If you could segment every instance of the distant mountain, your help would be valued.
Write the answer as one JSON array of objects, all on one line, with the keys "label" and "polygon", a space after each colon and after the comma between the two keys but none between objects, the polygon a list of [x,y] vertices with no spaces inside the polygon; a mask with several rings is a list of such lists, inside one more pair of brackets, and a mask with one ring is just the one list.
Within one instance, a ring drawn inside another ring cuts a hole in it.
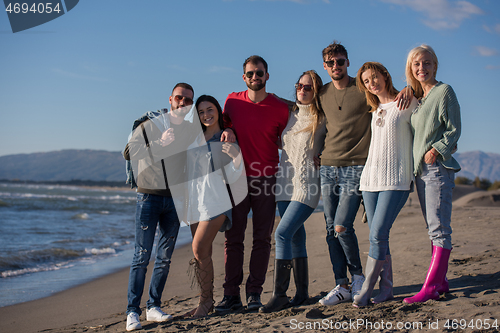
[{"label": "distant mountain", "polygon": [[99,150],[62,150],[49,152],[0,156],[0,179],[15,180],[48,181],[88,180],[97,181],[123,181],[124,184],[126,179],[125,170],[125,160],[120,152],[114,152]]},{"label": "distant mountain", "polygon": [[469,152],[459,153],[454,154],[455,159],[460,163],[462,170],[456,176],[466,177],[473,180],[477,176],[481,179],[485,178],[493,182],[500,179],[500,154],[491,153],[487,153],[480,151],[473,151]]},{"label": "distant mountain", "polygon": [[[125,181],[125,161],[120,152],[114,152],[99,150],[63,150],[51,152],[0,156],[0,179],[14,180],[51,181],[86,180],[97,181]],[[491,181],[500,180],[500,154],[488,153],[476,151],[457,153],[454,156],[463,168],[457,175],[473,179],[477,176],[488,179]]]}]

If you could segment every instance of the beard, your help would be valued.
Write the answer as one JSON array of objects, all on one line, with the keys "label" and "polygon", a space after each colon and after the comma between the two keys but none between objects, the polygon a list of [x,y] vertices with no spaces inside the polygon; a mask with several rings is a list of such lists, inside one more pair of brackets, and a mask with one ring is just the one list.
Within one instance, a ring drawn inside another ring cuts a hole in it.
[{"label": "beard", "polygon": [[339,74],[332,74],[331,77],[333,80],[338,81],[342,80],[345,76],[346,74],[343,72]]},{"label": "beard", "polygon": [[190,111],[192,107],[192,105],[186,105],[188,106],[179,107],[179,106],[176,108],[171,110],[171,112],[177,116],[180,116],[185,117]]},{"label": "beard", "polygon": [[264,82],[260,81],[259,83],[255,82],[256,83],[247,83],[247,86],[250,90],[255,91],[259,91],[264,88],[265,88],[266,84],[265,80]]}]

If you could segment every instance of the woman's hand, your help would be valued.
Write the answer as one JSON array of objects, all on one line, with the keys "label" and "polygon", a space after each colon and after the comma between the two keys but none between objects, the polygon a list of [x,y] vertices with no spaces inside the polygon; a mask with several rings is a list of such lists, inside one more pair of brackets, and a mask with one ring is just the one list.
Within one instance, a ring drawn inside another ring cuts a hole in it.
[{"label": "woman's hand", "polygon": [[160,140],[160,144],[164,147],[168,145],[174,141],[175,139],[173,128],[169,128],[164,132],[163,133]]},{"label": "woman's hand", "polygon": [[319,155],[313,157],[314,163],[316,168],[319,169],[321,165],[321,154],[317,154]]},{"label": "woman's hand", "polygon": [[424,162],[427,164],[434,164],[439,154],[435,148],[431,148],[424,156]]},{"label": "woman's hand", "polygon": [[230,157],[231,157],[233,161],[234,167],[238,169],[242,161],[242,159],[240,151],[236,148],[236,146],[228,142],[224,142],[222,145],[222,152],[226,154]]},{"label": "woman's hand", "polygon": [[239,150],[232,144],[228,142],[224,142],[222,145],[222,152],[226,154],[232,158],[234,161],[239,154]]}]

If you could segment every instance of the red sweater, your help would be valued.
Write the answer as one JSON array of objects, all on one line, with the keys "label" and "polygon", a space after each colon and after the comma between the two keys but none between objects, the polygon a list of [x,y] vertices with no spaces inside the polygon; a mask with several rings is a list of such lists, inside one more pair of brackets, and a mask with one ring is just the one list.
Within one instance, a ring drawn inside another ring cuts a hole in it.
[{"label": "red sweater", "polygon": [[248,90],[243,92],[231,93],[226,100],[223,113],[225,127],[233,128],[237,136],[244,160],[247,176],[252,176],[254,177],[275,175],[279,161],[278,148],[278,144],[282,132],[286,126],[288,119],[289,113],[287,104],[281,101],[271,93],[262,101],[258,103],[253,103],[248,97]]}]

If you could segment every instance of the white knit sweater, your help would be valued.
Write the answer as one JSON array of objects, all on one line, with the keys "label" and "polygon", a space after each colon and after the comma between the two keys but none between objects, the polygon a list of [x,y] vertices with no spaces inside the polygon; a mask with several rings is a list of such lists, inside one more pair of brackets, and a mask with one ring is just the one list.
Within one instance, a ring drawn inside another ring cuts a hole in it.
[{"label": "white knit sweater", "polygon": [[[371,141],[368,156],[360,181],[360,191],[366,191],[373,192],[389,190],[410,190],[410,186],[413,179],[413,165],[412,152],[413,136],[410,123],[412,112],[417,107],[417,100],[414,98],[409,108],[404,110],[398,110],[396,101],[385,104],[380,104],[376,112],[372,112],[371,130],[372,128]],[[383,118],[383,126],[377,126],[378,112],[381,108],[387,112]]]},{"label": "white knit sweater", "polygon": [[313,134],[309,131],[300,131],[310,125],[313,120],[310,110],[310,105],[305,105],[297,104],[299,110],[291,111],[287,125],[282,134],[282,151],[279,169],[277,174],[276,201],[297,201],[307,205],[313,208],[317,208],[321,192],[320,185],[319,170],[314,164],[313,157],[323,149],[326,132],[325,121],[317,128],[315,133],[312,148],[310,139]]}]

